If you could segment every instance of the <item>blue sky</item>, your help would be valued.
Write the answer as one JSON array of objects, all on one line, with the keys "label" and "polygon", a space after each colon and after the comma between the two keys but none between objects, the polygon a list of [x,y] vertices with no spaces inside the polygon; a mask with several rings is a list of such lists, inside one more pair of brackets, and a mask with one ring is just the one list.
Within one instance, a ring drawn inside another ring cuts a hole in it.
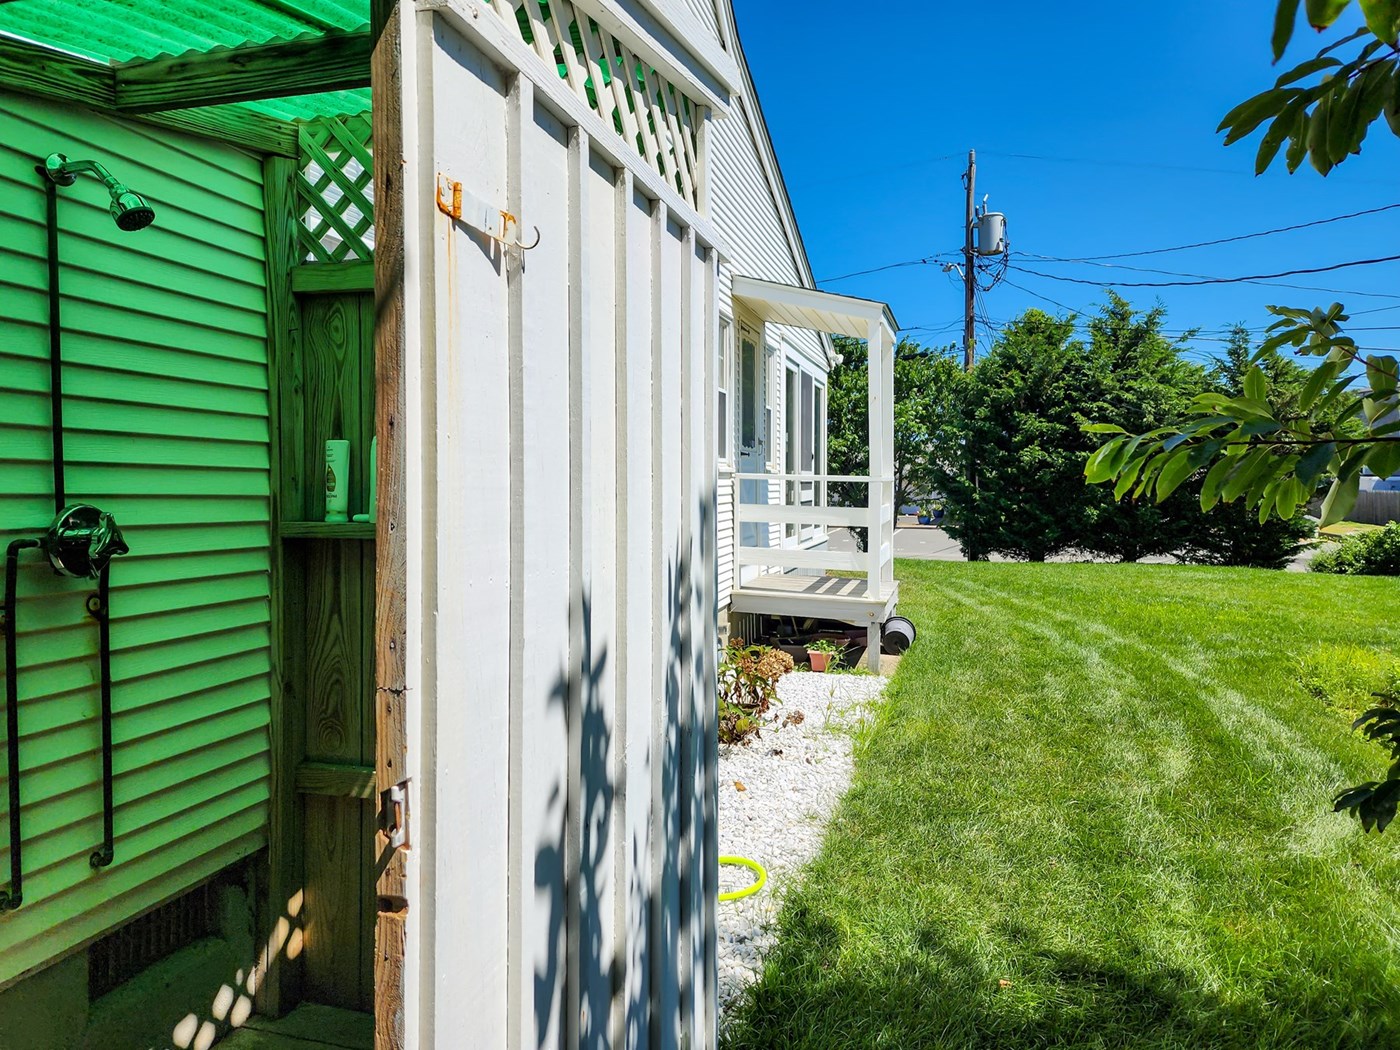
[{"label": "blue sky", "polygon": [[[1400,144],[1383,121],[1373,128],[1361,152],[1323,179],[1307,164],[1290,177],[1281,163],[1258,179],[1252,173],[1258,136],[1226,148],[1214,129],[1230,107],[1273,84],[1269,37],[1275,0],[1140,2],[974,4],[949,0],[902,5],[734,0],[742,38],[817,280],[961,248],[964,196],[960,177],[969,147],[978,153],[977,193],[1007,215],[1012,252],[1069,258],[1153,249],[1265,230],[1400,202]],[[1378,296],[1236,284],[1191,288],[1119,288],[1137,307],[1164,303],[1170,332],[1201,328],[1192,356],[1215,354],[1223,328],[1238,320],[1259,331],[1272,320],[1264,306],[1348,304],[1361,346],[1400,347],[1400,262],[1286,279],[1292,283]],[[1120,260],[1124,264],[1216,276],[1256,274],[1400,254],[1400,209],[1303,231],[1196,250]],[[958,279],[926,264],[820,285],[829,290],[887,300],[911,335],[933,345],[961,340],[962,290]],[[1063,313],[1033,292],[1075,309],[1103,302],[1101,289],[1011,271],[1008,280],[984,295],[985,314],[995,326],[1032,305]],[[1173,280],[1169,277],[1020,258],[1017,265],[1094,282]],[[1279,69],[1296,64],[1359,23],[1354,15],[1321,38],[1303,26]]]}]

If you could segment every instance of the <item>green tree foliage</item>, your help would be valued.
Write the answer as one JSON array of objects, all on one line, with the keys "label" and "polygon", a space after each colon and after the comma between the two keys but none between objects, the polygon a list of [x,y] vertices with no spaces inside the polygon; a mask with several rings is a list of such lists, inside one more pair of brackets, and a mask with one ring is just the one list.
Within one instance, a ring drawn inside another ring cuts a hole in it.
[{"label": "green tree foliage", "polygon": [[1182,358],[1179,346],[1161,334],[1166,315],[1161,307],[1138,313],[1124,299],[1110,294],[1109,301],[1088,324],[1089,340],[1077,339],[1075,318],[1060,319],[1032,309],[1011,324],[961,387],[937,441],[932,484],[946,496],[947,528],[970,558],[981,559],[993,553],[1036,562],[1069,550],[1132,561],[1151,555],[1174,554],[1198,562],[1282,567],[1296,552],[1300,537],[1309,530],[1291,524],[1259,526],[1230,511],[1204,516],[1187,490],[1162,503],[1121,498],[1108,490],[1083,485],[1083,465],[1098,441],[1085,431],[1086,420],[1115,419],[1124,427],[1151,428],[1177,416],[1213,382],[1204,369]]},{"label": "green tree foliage", "polygon": [[1075,320],[1054,318],[1032,309],[1011,324],[962,385],[933,460],[933,486],[944,495],[947,513],[945,527],[971,559],[981,560],[993,553],[1039,562],[1080,542],[1097,493],[1087,492],[1076,475],[1086,451],[1081,433],[1084,398],[1100,404],[1098,384],[1092,382],[1089,356],[1074,338]]},{"label": "green tree foliage", "polygon": [[[1207,470],[1199,495],[1202,509],[1239,500],[1256,509],[1258,521],[1292,518],[1329,476],[1334,479],[1321,510],[1324,525],[1343,519],[1355,504],[1363,466],[1384,477],[1400,469],[1400,440],[1395,357],[1376,354],[1363,359],[1370,389],[1349,392],[1363,373],[1348,369],[1362,360],[1352,339],[1341,331],[1346,317],[1338,303],[1326,311],[1270,307],[1280,319],[1252,359],[1239,395],[1211,391],[1197,396],[1180,420],[1141,433],[1104,420],[1088,429],[1113,436],[1088,459],[1085,472],[1090,482],[1115,482],[1115,491],[1165,500],[1199,470]],[[1266,369],[1284,346],[1322,358],[1295,394],[1282,390]]]},{"label": "green tree foliage", "polygon": [[[1106,422],[1096,429],[1112,436],[1090,462],[1086,472],[1092,481],[1113,481],[1119,490],[1166,499],[1197,469],[1209,468],[1201,494],[1202,507],[1242,500],[1264,520],[1272,514],[1287,519],[1329,478],[1332,484],[1323,507],[1324,525],[1344,518],[1356,501],[1363,467],[1385,477],[1400,469],[1400,400],[1395,356],[1362,352],[1343,328],[1349,318],[1339,302],[1324,310],[1269,306],[1276,318],[1268,338],[1250,360],[1240,395],[1205,394],[1177,422],[1149,432],[1132,434]],[[1267,125],[1256,166],[1261,173],[1273,162],[1284,139],[1290,141],[1286,165],[1294,171],[1306,154],[1322,175],[1358,150],[1370,126],[1384,114],[1393,131],[1400,135],[1399,0],[1359,0],[1366,25],[1279,77],[1275,86],[1235,108],[1222,121],[1228,145]],[[1317,360],[1295,397],[1281,401],[1274,366],[1281,350]],[[1300,0],[1280,0],[1272,39],[1276,61],[1291,41],[1301,6]],[[1305,17],[1319,31],[1331,27],[1350,5],[1350,0],[1306,0]],[[1353,44],[1358,48],[1348,61],[1332,53]]]},{"label": "green tree foliage", "polygon": [[[1324,524],[1343,519],[1355,504],[1363,468],[1385,477],[1400,469],[1400,399],[1395,356],[1362,352],[1343,328],[1349,319],[1341,303],[1325,309],[1268,308],[1277,318],[1246,372],[1241,395],[1201,394],[1179,421],[1135,435],[1107,421],[1092,428],[1111,436],[1085,466],[1090,481],[1114,482],[1116,490],[1166,500],[1196,471],[1207,470],[1200,496],[1202,508],[1239,500],[1263,521],[1272,516],[1287,520],[1331,478],[1322,513]],[[1393,133],[1400,134],[1400,0],[1357,0],[1366,24],[1280,76],[1271,88],[1237,106],[1220,123],[1227,146],[1265,127],[1256,159],[1256,172],[1267,170],[1287,140],[1286,167],[1293,173],[1307,157],[1322,176],[1359,150],[1372,125],[1384,115]],[[1393,761],[1383,781],[1365,784],[1337,796],[1335,808],[1356,813],[1366,828],[1385,829],[1400,803],[1400,762]],[[1331,27],[1352,4],[1347,0],[1278,0],[1272,40],[1275,62],[1285,54],[1302,8],[1309,23],[1320,32]],[[1316,361],[1295,400],[1282,404],[1267,367],[1272,356],[1285,349]],[[1357,723],[1373,739],[1391,747],[1400,735],[1389,735],[1395,720],[1365,721]]]},{"label": "green tree foliage", "polygon": [[1349,537],[1330,549],[1319,554],[1309,565],[1310,571],[1350,575],[1400,575],[1400,524],[1392,522],[1384,528]]},{"label": "green tree foliage", "polygon": [[[1290,173],[1300,167],[1305,156],[1322,176],[1351,155],[1358,154],[1372,124],[1383,115],[1394,133],[1400,136],[1400,68],[1397,64],[1397,35],[1400,31],[1400,0],[1358,0],[1366,25],[1323,48],[1317,55],[1279,76],[1273,87],[1241,103],[1223,118],[1218,130],[1226,133],[1227,146],[1267,125],[1256,155],[1256,173],[1261,173],[1272,164],[1286,140],[1285,162]],[[1291,40],[1299,16],[1300,0],[1279,0],[1272,43],[1275,62],[1281,59]],[[1351,5],[1350,0],[1306,0],[1306,20],[1319,32],[1331,27]]]},{"label": "green tree foliage", "polygon": [[[928,348],[904,338],[896,346],[894,368],[894,446],[895,508],[926,496],[930,493],[929,451],[943,427],[957,388],[965,376],[947,348]],[[843,360],[831,370],[828,381],[828,469],[831,474],[869,475],[869,449],[867,348],[864,341],[838,336],[833,341]],[[830,486],[829,499],[834,505],[866,506],[867,486],[855,483],[836,483]]]}]

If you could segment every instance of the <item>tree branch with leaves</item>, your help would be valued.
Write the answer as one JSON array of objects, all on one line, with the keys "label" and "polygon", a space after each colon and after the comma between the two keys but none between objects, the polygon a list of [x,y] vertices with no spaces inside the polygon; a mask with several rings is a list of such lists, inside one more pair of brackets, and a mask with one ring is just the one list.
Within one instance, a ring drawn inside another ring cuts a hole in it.
[{"label": "tree branch with leaves", "polygon": [[[1166,499],[1189,478],[1205,471],[1200,497],[1202,509],[1242,499],[1262,520],[1293,517],[1327,484],[1321,515],[1323,525],[1342,520],[1354,507],[1364,469],[1384,477],[1400,471],[1400,400],[1397,396],[1397,359],[1391,354],[1363,351],[1343,329],[1349,318],[1340,303],[1323,310],[1271,306],[1270,334],[1251,360],[1241,396],[1207,393],[1196,398],[1186,416],[1174,424],[1134,436],[1106,423],[1086,428],[1109,437],[1087,460],[1084,474],[1090,483],[1114,483],[1115,494]],[[1274,86],[1235,107],[1219,124],[1227,146],[1263,129],[1255,163],[1256,174],[1267,170],[1282,150],[1290,174],[1307,158],[1321,176],[1360,151],[1369,130],[1383,116],[1393,133],[1400,137],[1400,0],[1357,0],[1365,24],[1278,77]],[[1334,809],[1356,814],[1366,830],[1384,830],[1400,807],[1400,697],[1381,696],[1382,704],[1362,714],[1355,727],[1390,748],[1394,761],[1383,779],[1343,791],[1334,799]],[[1291,43],[1301,10],[1318,32],[1332,27],[1351,5],[1351,0],[1279,0],[1271,42],[1276,63]],[[1274,396],[1267,366],[1286,351],[1316,362],[1298,396],[1285,400]]]}]

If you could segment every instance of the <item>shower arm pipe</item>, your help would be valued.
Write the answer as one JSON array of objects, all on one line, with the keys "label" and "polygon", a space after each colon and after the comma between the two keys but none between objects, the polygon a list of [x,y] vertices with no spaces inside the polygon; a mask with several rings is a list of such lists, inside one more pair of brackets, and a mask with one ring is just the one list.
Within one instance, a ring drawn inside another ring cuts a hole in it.
[{"label": "shower arm pipe", "polygon": [[17,580],[18,558],[20,550],[41,547],[38,539],[16,539],[7,546],[3,623],[6,663],[6,706],[8,813],[10,852],[10,887],[8,891],[0,891],[0,912],[17,910],[23,902],[22,841],[18,708],[17,639]]},{"label": "shower arm pipe", "polygon": [[61,309],[58,224],[57,219],[57,183],[46,176],[47,243],[50,364],[50,384],[53,481],[55,513],[61,512],[66,503],[64,457]]},{"label": "shower arm pipe", "polygon": [[100,569],[97,594],[88,599],[88,611],[98,623],[99,638],[100,698],[101,712],[103,809],[103,845],[91,853],[89,860],[92,869],[101,869],[111,864],[114,858],[113,740],[112,707],[112,684],[110,663],[109,579],[110,563]]},{"label": "shower arm pipe", "polygon": [[59,166],[49,169],[47,174],[50,181],[56,184],[70,185],[75,181],[78,174],[87,173],[95,175],[110,190],[121,185],[103,165],[94,160],[69,160],[65,157]]}]

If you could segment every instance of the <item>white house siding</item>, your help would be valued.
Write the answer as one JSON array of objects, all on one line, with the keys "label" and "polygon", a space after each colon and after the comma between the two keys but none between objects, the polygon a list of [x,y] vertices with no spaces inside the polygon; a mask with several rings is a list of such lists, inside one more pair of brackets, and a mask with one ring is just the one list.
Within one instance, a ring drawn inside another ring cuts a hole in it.
[{"label": "white house siding", "polygon": [[[766,133],[758,117],[755,98],[747,97],[735,102],[731,117],[715,126],[711,139],[711,218],[729,243],[730,251],[720,268],[719,299],[721,314],[733,319],[730,284],[735,274],[810,287],[810,273],[797,257],[802,249],[789,236],[780,210],[787,207],[785,187],[770,178],[760,154],[761,136]],[[781,349],[777,363],[767,375],[779,385],[774,398],[776,441],[769,460],[780,469],[784,461],[785,412],[783,379],[788,363],[819,378],[828,371],[822,338],[815,332],[772,325],[767,329],[768,343]],[[732,471],[722,466],[719,475],[718,545],[718,589],[721,611],[726,607],[734,581],[734,519]],[[692,13],[721,40],[715,4],[710,0],[687,0]],[[768,543],[773,546],[782,545],[782,526],[769,527]],[[770,499],[777,503],[781,495],[778,484],[771,484]],[[731,387],[731,403],[737,412],[737,389]]]},{"label": "white house siding", "polygon": [[[713,1047],[715,851],[713,403],[716,275],[698,220],[636,170],[622,143],[584,133],[549,69],[492,36],[494,25],[452,10],[405,20],[404,60],[405,147],[407,411],[409,778],[414,847],[408,857],[407,1044],[422,1050],[468,1047]],[[439,172],[477,198],[515,213],[540,242],[529,252],[512,251],[438,212],[432,197]]]}]

